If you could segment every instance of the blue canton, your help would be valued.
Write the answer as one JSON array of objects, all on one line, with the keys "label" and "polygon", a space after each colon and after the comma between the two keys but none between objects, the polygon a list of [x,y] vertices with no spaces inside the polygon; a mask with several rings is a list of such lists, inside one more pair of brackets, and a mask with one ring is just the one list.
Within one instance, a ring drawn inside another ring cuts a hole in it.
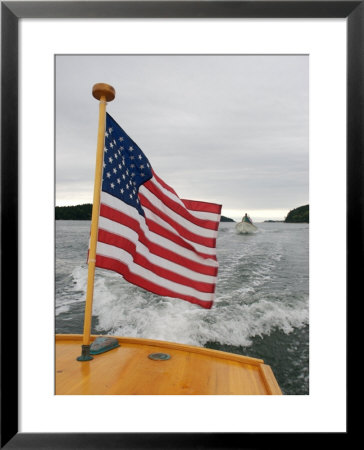
[{"label": "blue canton", "polygon": [[152,171],[150,163],[144,154],[138,146],[124,131],[107,112],[106,117],[106,124],[104,150],[102,190],[132,206],[137,209],[140,214],[144,216],[144,212],[140,204],[138,196],[138,191],[140,186],[152,177]]}]

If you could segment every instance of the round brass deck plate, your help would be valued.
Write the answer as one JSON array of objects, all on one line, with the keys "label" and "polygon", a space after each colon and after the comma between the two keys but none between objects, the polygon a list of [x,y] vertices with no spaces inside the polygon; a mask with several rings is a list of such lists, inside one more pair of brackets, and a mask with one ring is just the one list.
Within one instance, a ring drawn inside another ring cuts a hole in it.
[{"label": "round brass deck plate", "polygon": [[153,354],[149,354],[148,357],[153,360],[162,361],[170,359],[170,355],[165,353],[151,353]]}]

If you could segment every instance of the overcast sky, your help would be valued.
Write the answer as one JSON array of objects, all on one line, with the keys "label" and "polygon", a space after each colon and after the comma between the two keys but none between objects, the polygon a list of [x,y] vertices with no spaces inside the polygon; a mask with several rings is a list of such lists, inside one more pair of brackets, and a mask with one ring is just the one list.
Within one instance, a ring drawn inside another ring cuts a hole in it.
[{"label": "overcast sky", "polygon": [[76,56],[56,56],[56,205],[73,205],[92,202],[98,119],[98,101],[92,97],[92,86],[98,82],[108,83],[115,88],[116,98],[107,105],[107,111],[140,147],[148,158],[155,172],[183,198],[223,204],[222,214],[237,220],[246,212],[257,222],[269,219],[283,220],[289,210],[309,202],[308,96],[308,56],[247,56],[243,55],[185,56]]}]

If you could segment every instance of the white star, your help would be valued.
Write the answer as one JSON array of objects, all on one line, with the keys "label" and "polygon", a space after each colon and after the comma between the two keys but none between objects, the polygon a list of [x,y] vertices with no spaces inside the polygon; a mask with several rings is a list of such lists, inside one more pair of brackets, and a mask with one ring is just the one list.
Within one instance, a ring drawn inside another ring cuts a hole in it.
[{"label": "white star", "polygon": [[138,157],[141,161],[142,158],[142,155],[140,153]]},{"label": "white star", "polygon": [[107,138],[109,135],[106,130],[105,135]]},{"label": "white star", "polygon": [[130,146],[129,149],[129,151],[133,151],[134,150],[133,146]]},{"label": "white star", "polygon": [[111,144],[109,144],[112,149],[113,147],[114,146],[112,142],[109,143]]},{"label": "white star", "polygon": [[112,163],[113,161],[112,157],[109,157],[109,162]]},{"label": "white star", "polygon": [[120,178],[118,178],[117,181],[118,184],[122,183],[121,182]]},{"label": "white star", "polygon": [[112,177],[111,176],[110,172],[108,172],[107,175],[108,178]]},{"label": "white star", "polygon": [[125,193],[124,192],[124,189],[120,189],[121,194]]},{"label": "white star", "polygon": [[121,142],[125,139],[123,137],[119,137],[119,141]]},{"label": "white star", "polygon": [[113,129],[110,127],[108,130],[110,134],[112,133]]},{"label": "white star", "polygon": [[115,186],[114,183],[111,183],[110,185],[113,190]]},{"label": "white star", "polygon": [[115,168],[113,168],[113,172],[116,174],[117,173],[117,169]]}]

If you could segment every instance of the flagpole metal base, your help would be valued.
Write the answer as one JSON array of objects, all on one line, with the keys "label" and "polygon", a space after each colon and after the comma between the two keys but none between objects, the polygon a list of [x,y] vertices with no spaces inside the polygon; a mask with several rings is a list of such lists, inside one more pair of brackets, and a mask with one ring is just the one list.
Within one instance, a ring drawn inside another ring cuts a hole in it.
[{"label": "flagpole metal base", "polygon": [[77,360],[80,361],[88,361],[93,360],[93,358],[90,354],[90,345],[82,345],[82,352],[81,356],[77,357]]}]

